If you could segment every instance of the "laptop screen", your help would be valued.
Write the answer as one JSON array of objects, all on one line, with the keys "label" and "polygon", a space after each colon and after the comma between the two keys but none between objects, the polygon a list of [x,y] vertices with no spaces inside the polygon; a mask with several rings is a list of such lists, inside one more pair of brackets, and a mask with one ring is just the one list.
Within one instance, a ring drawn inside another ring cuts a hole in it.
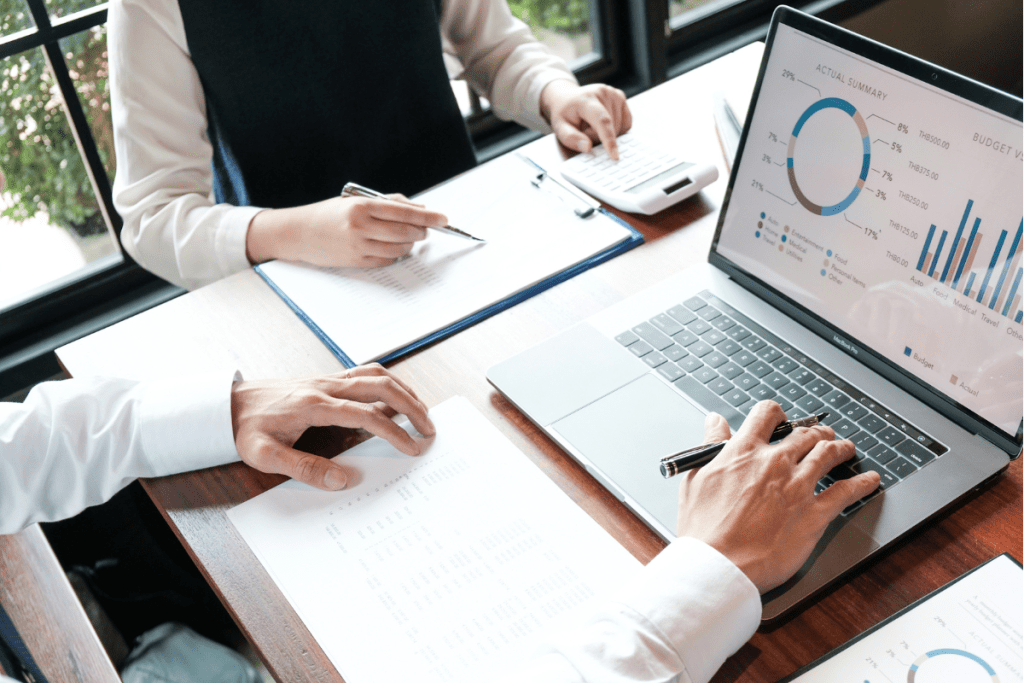
[{"label": "laptop screen", "polygon": [[[778,22],[768,44],[712,252],[777,295],[825,325],[835,343],[854,353],[867,348],[891,367],[907,372],[953,405],[959,404],[1019,443],[1022,410],[1022,339],[1022,213],[1022,130],[1020,101],[836,28],[804,31]],[[977,102],[992,103],[1001,113]]]}]

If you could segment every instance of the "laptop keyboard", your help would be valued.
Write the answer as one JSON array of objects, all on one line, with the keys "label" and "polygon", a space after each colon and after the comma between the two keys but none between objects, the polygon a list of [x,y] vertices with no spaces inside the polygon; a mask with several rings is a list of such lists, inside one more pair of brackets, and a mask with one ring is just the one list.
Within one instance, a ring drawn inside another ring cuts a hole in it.
[{"label": "laptop keyboard", "polygon": [[856,446],[856,457],[832,470],[817,483],[817,494],[835,482],[871,469],[879,473],[882,482],[876,491],[843,510],[844,516],[854,512],[873,496],[907,478],[949,450],[882,405],[739,312],[709,292],[705,291],[617,335],[616,340],[659,374],[706,409],[723,415],[734,426],[761,400],[778,401],[790,420],[828,410],[824,423],[832,427],[837,437],[851,440]]}]

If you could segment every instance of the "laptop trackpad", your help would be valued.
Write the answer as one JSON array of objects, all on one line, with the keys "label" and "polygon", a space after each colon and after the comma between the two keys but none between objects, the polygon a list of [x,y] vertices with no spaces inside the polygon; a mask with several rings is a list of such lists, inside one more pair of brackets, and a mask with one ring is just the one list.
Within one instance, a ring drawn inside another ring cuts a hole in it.
[{"label": "laptop trackpad", "polygon": [[611,480],[613,492],[620,496],[624,494],[635,501],[674,535],[676,524],[678,479],[665,479],[659,472],[659,460],[667,454],[702,443],[705,414],[653,375],[647,374],[574,413],[554,423],[551,428],[565,439],[604,475],[596,478]]}]

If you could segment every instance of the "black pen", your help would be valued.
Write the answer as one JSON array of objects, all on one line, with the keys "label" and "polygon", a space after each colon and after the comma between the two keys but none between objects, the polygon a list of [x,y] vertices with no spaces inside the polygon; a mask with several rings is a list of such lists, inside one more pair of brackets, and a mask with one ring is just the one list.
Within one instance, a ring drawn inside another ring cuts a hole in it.
[{"label": "black pen", "polygon": [[[668,478],[685,471],[699,467],[711,461],[724,447],[728,442],[727,440],[709,444],[704,444],[671,454],[661,459],[660,464],[660,470],[663,477]],[[828,411],[791,421],[784,421],[775,428],[768,441],[773,441],[783,438],[799,427],[810,427],[819,424],[829,415]]]},{"label": "black pen", "polygon": [[[349,182],[342,189],[341,196],[356,196],[397,201],[386,195],[353,182]],[[465,239],[480,242],[485,242],[486,240],[472,235],[464,231],[449,225],[443,226],[429,226],[430,229],[436,230]]]}]

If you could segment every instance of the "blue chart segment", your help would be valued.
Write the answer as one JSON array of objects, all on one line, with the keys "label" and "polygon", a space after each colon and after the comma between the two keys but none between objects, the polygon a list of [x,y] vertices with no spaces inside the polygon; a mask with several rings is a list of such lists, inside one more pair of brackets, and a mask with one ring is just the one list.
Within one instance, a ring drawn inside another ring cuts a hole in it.
[{"label": "blue chart segment", "polygon": [[[819,100],[806,109],[797,122],[791,135],[788,146],[787,170],[790,183],[797,200],[808,210],[815,214],[826,216],[831,216],[840,213],[850,206],[864,187],[870,166],[870,139],[864,119],[852,104],[840,98],[831,97]],[[822,206],[811,201],[800,188],[796,179],[794,163],[794,155],[796,144],[803,126],[815,113],[830,108],[838,109],[848,114],[856,124],[862,138],[863,150],[863,162],[859,178],[854,187],[847,197],[838,203],[830,206]]]},{"label": "blue chart segment", "polygon": [[920,657],[912,664],[908,673],[907,683],[914,683],[917,673],[928,660],[934,658],[941,656],[956,656],[966,658],[973,661],[987,673],[990,678],[988,679],[995,683],[999,683],[999,679],[995,670],[984,660],[976,655],[959,649],[944,648],[930,651]]},{"label": "blue chart segment", "polygon": [[929,229],[916,268],[921,273],[961,293],[998,314],[1018,322],[1022,320],[1021,299],[1021,282],[1024,271],[1021,267],[1022,241],[1024,234],[1024,219],[1012,235],[1008,229],[1001,230],[986,267],[984,258],[975,269],[975,263],[985,236],[981,231],[981,217],[971,217],[975,202],[968,200],[955,233],[950,237],[949,230],[942,230],[933,252],[929,250],[935,240],[937,226],[933,223]]}]

